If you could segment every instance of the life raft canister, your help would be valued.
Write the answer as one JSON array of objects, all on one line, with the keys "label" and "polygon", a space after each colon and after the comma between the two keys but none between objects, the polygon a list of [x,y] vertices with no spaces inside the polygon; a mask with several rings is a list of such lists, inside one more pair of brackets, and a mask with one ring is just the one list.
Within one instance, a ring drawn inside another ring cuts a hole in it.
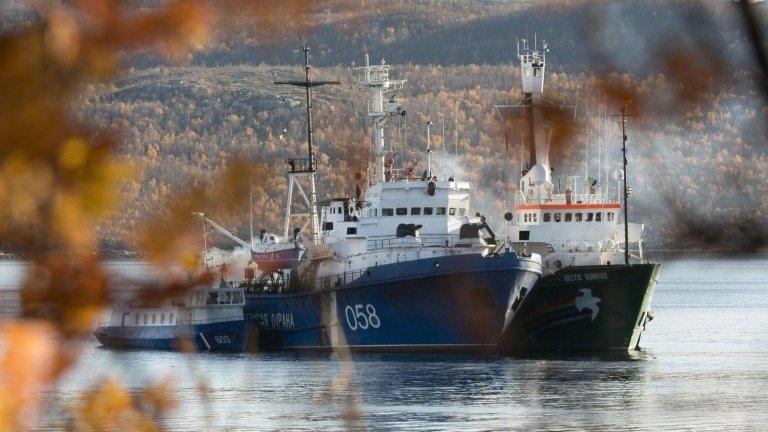
[{"label": "life raft canister", "polygon": [[436,192],[436,185],[434,181],[429,181],[428,185],[427,186],[427,194],[430,196],[434,196]]}]

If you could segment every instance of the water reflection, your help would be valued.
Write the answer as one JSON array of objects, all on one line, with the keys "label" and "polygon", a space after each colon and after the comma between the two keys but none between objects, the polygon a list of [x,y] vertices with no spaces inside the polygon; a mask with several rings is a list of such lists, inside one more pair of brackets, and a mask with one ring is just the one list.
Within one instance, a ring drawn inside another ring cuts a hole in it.
[{"label": "water reflection", "polygon": [[[54,401],[38,429],[59,430],[66,426],[65,409],[81,391],[108,375],[120,376],[128,387],[135,390],[159,378],[173,377],[170,385],[181,406],[163,421],[169,430],[347,430],[356,425],[373,430],[541,430],[566,429],[589,430],[763,430],[768,420],[768,310],[768,260],[744,264],[740,261],[692,262],[666,264],[652,305],[657,314],[642,342],[648,350],[630,354],[547,356],[540,355],[518,358],[412,355],[339,355],[324,353],[185,354],[149,351],[113,351],[99,348],[95,340],[87,342],[78,364],[50,394]],[[197,386],[201,378],[211,390],[205,398]]]}]

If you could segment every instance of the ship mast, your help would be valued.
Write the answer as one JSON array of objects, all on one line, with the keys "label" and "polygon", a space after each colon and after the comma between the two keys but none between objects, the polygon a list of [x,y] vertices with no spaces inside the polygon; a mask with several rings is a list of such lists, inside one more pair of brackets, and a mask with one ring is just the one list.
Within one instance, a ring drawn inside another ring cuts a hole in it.
[{"label": "ship mast", "polygon": [[[314,160],[312,114],[312,88],[327,85],[340,85],[340,81],[332,81],[312,80],[310,75],[311,67],[309,61],[310,47],[303,41],[302,46],[305,63],[305,77],[303,81],[296,80],[274,81],[275,85],[288,85],[305,88],[307,132],[307,160],[302,160],[297,158],[289,159],[289,182],[284,229],[284,239],[288,239],[291,218],[308,215],[300,213],[291,213],[293,189],[297,187],[309,208],[309,215],[312,226],[312,236],[314,245],[319,243],[319,223],[317,207],[315,176],[316,168]],[[297,179],[301,176],[308,176],[309,182],[310,195],[308,199]]]},{"label": "ship mast", "polygon": [[392,94],[389,99],[385,99],[386,95],[402,89],[406,80],[390,80],[389,75],[389,67],[383,59],[380,65],[370,65],[369,53],[365,52],[365,66],[354,68],[355,70],[363,72],[361,78],[356,84],[370,89],[371,97],[367,103],[367,112],[374,125],[373,150],[374,159],[373,170],[369,178],[369,186],[381,182],[385,181],[385,156],[392,150],[385,146],[384,134],[387,121],[393,117],[405,116],[406,112],[397,98]]},{"label": "ship mast", "polygon": [[426,125],[426,130],[427,138],[426,136],[427,144],[427,173],[428,179],[432,179],[431,162],[431,154],[432,150],[431,145],[431,133],[430,128],[433,123],[429,115],[428,114]]},{"label": "ship mast", "polygon": [[544,88],[546,65],[546,55],[549,50],[546,41],[539,48],[536,42],[532,48],[525,38],[517,43],[517,54],[520,66],[521,81],[523,93],[523,99],[518,105],[495,105],[497,113],[502,121],[517,125],[522,133],[521,146],[527,147],[528,159],[524,164],[521,160],[521,174],[518,193],[520,201],[527,202],[540,202],[550,196],[554,187],[551,176],[551,169],[549,165],[549,150],[551,135],[551,128],[545,117],[545,110],[573,110],[574,107],[547,105],[542,95]]},{"label": "ship mast", "polygon": [[[537,147],[544,146],[544,142],[537,144],[536,127],[540,125],[542,118],[539,107],[541,103],[541,96],[543,92],[546,64],[546,54],[548,50],[546,42],[540,51],[536,45],[531,50],[527,40],[523,38],[521,50],[519,42],[517,53],[520,65],[523,94],[524,117],[527,124],[527,131],[526,135],[529,153],[529,160],[525,170],[528,171],[538,163],[547,166],[548,162],[547,152],[541,152]],[[540,158],[539,153],[543,153]]]},{"label": "ship mast", "polygon": [[626,134],[626,121],[628,116],[626,107],[621,107],[619,115],[613,117],[620,117],[620,121],[622,129],[622,146],[623,168],[623,194],[624,216],[624,251],[625,265],[630,265],[629,256],[628,227],[628,197],[632,190],[627,187],[627,149],[626,144],[628,138]]}]

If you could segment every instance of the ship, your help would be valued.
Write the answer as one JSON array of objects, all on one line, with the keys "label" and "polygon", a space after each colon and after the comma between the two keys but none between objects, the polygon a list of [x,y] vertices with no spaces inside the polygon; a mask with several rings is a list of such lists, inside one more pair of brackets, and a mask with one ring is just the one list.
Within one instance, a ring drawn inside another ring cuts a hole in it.
[{"label": "ship", "polygon": [[[518,43],[518,55],[522,80],[523,100],[517,105],[496,105],[497,113],[506,124],[522,132],[521,144],[524,161],[512,210],[505,214],[508,245],[523,255],[536,252],[542,255],[543,275],[519,306],[515,319],[506,330],[500,350],[504,354],[577,351],[637,351],[642,333],[653,316],[650,305],[661,264],[648,262],[643,258],[642,241],[643,224],[628,223],[627,198],[630,192],[626,182],[626,112],[623,108],[618,118],[622,127],[624,169],[616,168],[609,179],[597,179],[585,174],[583,179],[575,176],[554,181],[549,158],[549,148],[554,124],[575,117],[575,106],[548,103],[543,97],[546,66],[547,42],[540,49],[535,41],[532,48],[525,39]],[[615,181],[613,193],[608,192],[608,184]]]},{"label": "ship", "polygon": [[245,320],[243,312],[245,294],[243,289],[236,284],[227,282],[223,280],[208,287],[198,287],[180,298],[156,302],[140,300],[134,300],[114,305],[108,322],[96,328],[95,337],[104,347],[125,349],[184,350],[192,347],[199,351],[242,352],[246,349],[249,333],[249,323]]},{"label": "ship", "polygon": [[[251,248],[252,266],[241,285],[245,290],[245,317],[254,324],[258,350],[277,350],[424,353],[495,353],[505,329],[514,318],[515,310],[541,275],[541,257],[532,253],[524,257],[504,248],[480,212],[472,213],[470,183],[449,173],[433,173],[429,133],[427,129],[426,169],[417,174],[413,167],[397,168],[393,151],[385,138],[387,122],[407,114],[397,94],[407,81],[391,79],[387,63],[371,64],[369,54],[365,53],[365,65],[353,69],[360,76],[356,83],[371,93],[365,111],[373,126],[372,158],[364,191],[359,187],[354,196],[338,196],[317,202],[315,176],[318,170],[313,151],[311,89],[336,82],[311,79],[308,46],[304,45],[305,79],[275,82],[305,89],[307,115],[307,157],[287,159],[288,187],[282,236],[262,231],[257,239],[236,241]],[[232,239],[237,237],[218,226],[219,230]]]}]

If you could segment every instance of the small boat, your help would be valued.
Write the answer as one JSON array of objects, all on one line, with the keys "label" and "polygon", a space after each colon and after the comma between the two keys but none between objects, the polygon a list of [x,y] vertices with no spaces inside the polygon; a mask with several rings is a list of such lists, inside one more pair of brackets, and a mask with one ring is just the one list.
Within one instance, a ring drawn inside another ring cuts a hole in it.
[{"label": "small boat", "polygon": [[[275,272],[282,269],[295,269],[299,263],[305,250],[297,238],[294,243],[278,243],[275,236],[266,232],[266,230],[262,230],[261,236],[259,242],[254,242],[251,248],[251,260],[263,272]],[[295,237],[300,233],[296,232]]]},{"label": "small boat", "polygon": [[248,333],[248,326],[243,314],[244,298],[244,290],[224,281],[206,289],[196,289],[181,300],[168,301],[153,305],[149,304],[132,303],[117,305],[113,308],[109,322],[97,328],[95,336],[103,346],[111,348],[135,349],[179,350],[184,348],[185,343],[192,342],[198,351],[212,351],[241,352],[245,350]]}]

